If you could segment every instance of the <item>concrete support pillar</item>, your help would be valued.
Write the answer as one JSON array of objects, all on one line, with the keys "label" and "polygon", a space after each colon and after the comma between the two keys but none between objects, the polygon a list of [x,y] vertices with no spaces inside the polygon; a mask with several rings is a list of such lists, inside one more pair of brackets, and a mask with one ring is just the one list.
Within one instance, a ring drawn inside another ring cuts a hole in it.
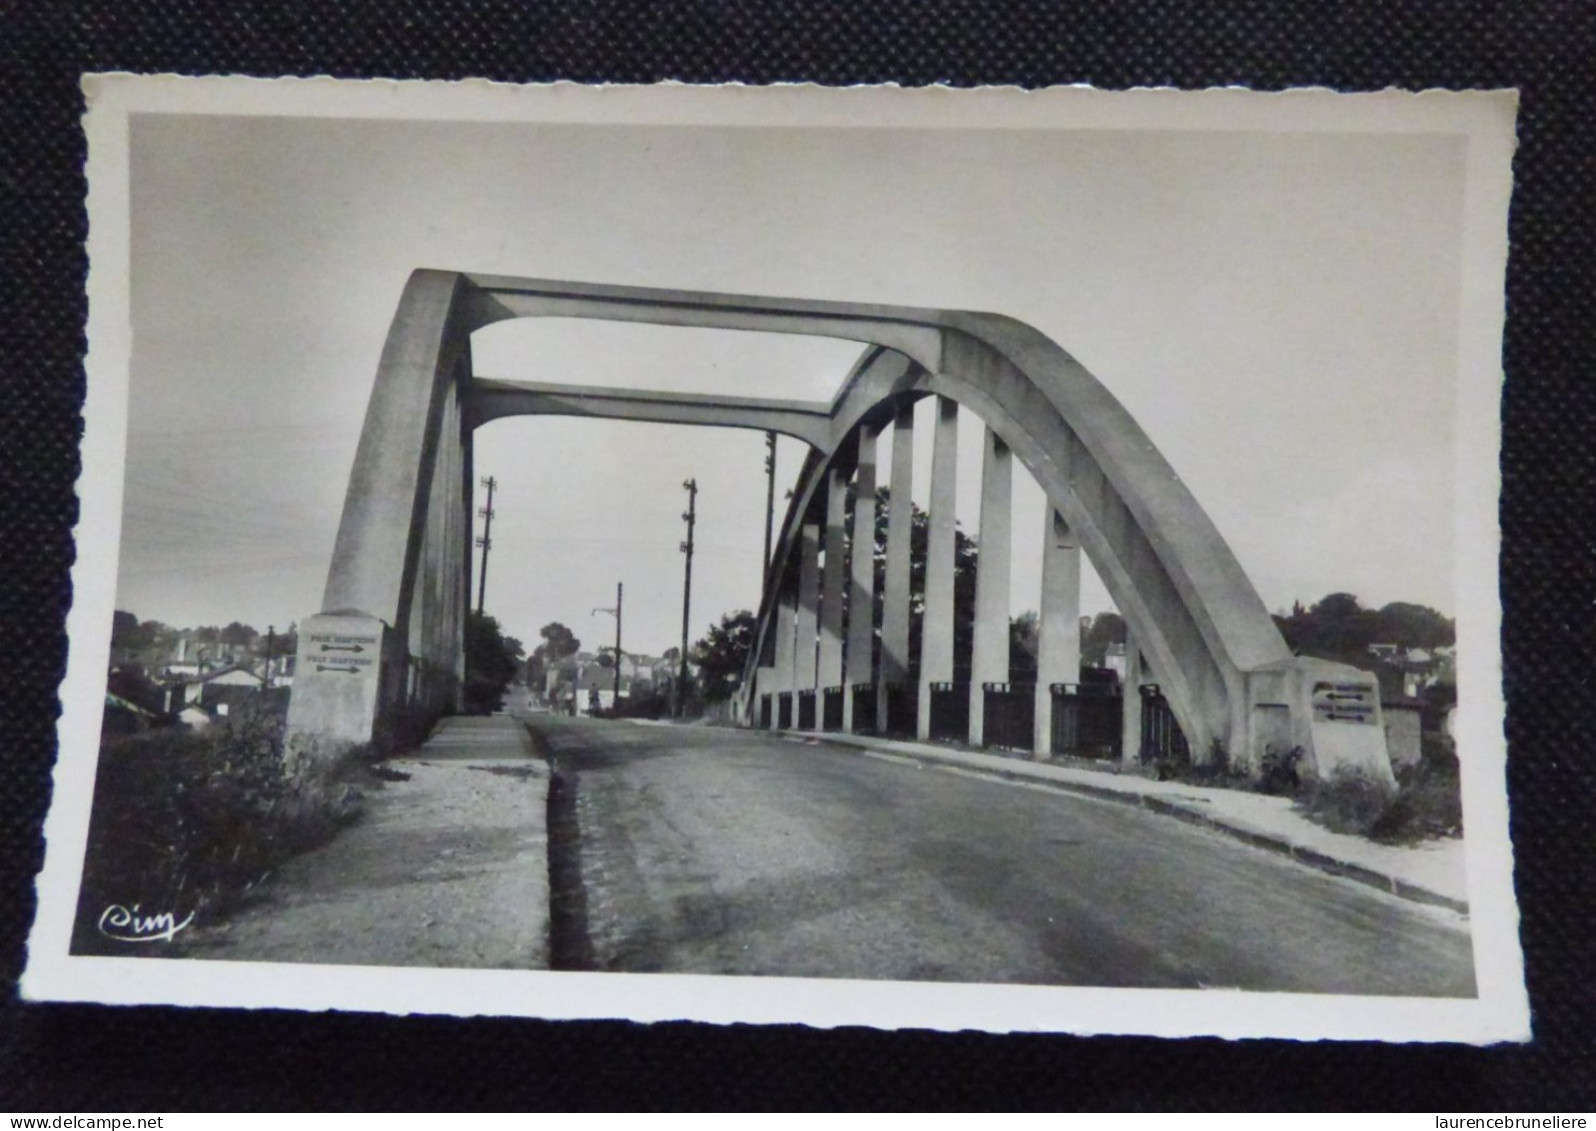
[{"label": "concrete support pillar", "polygon": [[[462,544],[470,545],[469,508],[460,491],[460,473],[463,459],[462,424],[457,384],[450,383],[443,392],[432,464],[426,486],[427,503],[420,522],[420,548],[411,591],[410,609],[403,643],[407,652],[406,665],[420,665],[419,705],[426,710],[442,712],[459,707],[458,674],[463,671],[463,608]],[[396,669],[388,678],[392,685],[383,698],[389,708],[404,702],[408,672]]]},{"label": "concrete support pillar", "polygon": [[924,741],[930,734],[931,683],[953,680],[955,514],[956,493],[958,404],[952,399],[939,396],[936,401],[936,418],[933,445],[924,617],[921,644],[917,736]]},{"label": "concrete support pillar", "polygon": [[1044,758],[1051,754],[1052,718],[1052,683],[1078,683],[1080,668],[1080,600],[1081,550],[1077,540],[1061,515],[1049,506],[1045,519],[1038,638],[1038,665],[1035,718],[1035,754]]},{"label": "concrete support pillar", "polygon": [[799,571],[794,634],[793,691],[812,690],[816,687],[816,639],[819,598],[819,574],[818,561],[820,530],[817,524],[806,523],[801,527],[799,549]]},{"label": "concrete support pillar", "polygon": [[[790,585],[787,576],[778,580],[779,587],[776,606],[776,627],[773,678],[769,689],[775,697],[794,691],[794,623],[797,601],[797,590]],[[779,710],[773,697],[772,720],[772,729],[779,725]]]},{"label": "concrete support pillar", "polygon": [[[833,467],[828,474],[827,507],[824,535],[824,562],[821,582],[818,686],[822,689],[840,685],[843,679],[843,606],[846,571],[845,530],[847,473]],[[817,709],[817,729],[822,729],[821,711]]]},{"label": "concrete support pillar", "polygon": [[1143,665],[1139,642],[1127,625],[1126,635],[1125,668],[1121,756],[1123,764],[1132,765],[1139,763],[1142,731],[1142,703],[1140,687],[1144,679]]},{"label": "concrete support pillar", "polygon": [[909,668],[910,588],[910,561],[912,526],[913,417],[912,405],[904,404],[898,410],[893,423],[892,464],[889,491],[889,508],[883,589],[884,599],[878,693],[877,697],[878,729],[885,730],[887,725],[887,683],[907,680]]},{"label": "concrete support pillar", "polygon": [[[475,514],[474,495],[476,481],[474,469],[474,432],[463,426],[461,432],[462,455],[459,481],[461,493],[460,513],[463,529],[456,548],[461,560],[455,609],[462,643],[457,659],[455,675],[458,690],[456,710],[464,707],[465,658],[463,642],[472,573],[474,536],[473,518]],[[465,382],[470,380],[470,360],[468,355],[464,361]]]},{"label": "concrete support pillar", "polygon": [[853,684],[870,682],[873,678],[874,624],[874,547],[876,517],[876,468],[877,434],[866,427],[860,429],[855,484],[855,504],[850,534],[849,591],[845,661],[843,730],[851,732],[855,727],[853,693]]},{"label": "concrete support pillar", "polygon": [[[752,688],[745,689],[747,698],[747,725],[755,728],[759,725],[762,697],[767,694],[775,695],[777,680],[776,672],[773,667],[760,665],[755,670]],[[774,699],[772,699],[772,710],[774,713]]]},{"label": "concrete support pillar", "polygon": [[1009,615],[1012,544],[1012,455],[1007,445],[988,427],[983,438],[982,489],[979,522],[979,542],[969,719],[969,743],[979,746],[984,744],[984,682],[1005,683],[1009,678]]}]

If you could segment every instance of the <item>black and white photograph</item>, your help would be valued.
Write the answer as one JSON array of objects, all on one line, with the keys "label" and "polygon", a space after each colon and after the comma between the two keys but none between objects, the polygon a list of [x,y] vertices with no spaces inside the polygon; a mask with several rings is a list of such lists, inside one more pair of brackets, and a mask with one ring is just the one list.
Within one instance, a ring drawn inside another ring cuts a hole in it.
[{"label": "black and white photograph", "polygon": [[37,1000],[958,1029],[1486,1042],[1529,1036],[1508,835],[1497,571],[1503,285],[1516,101],[1512,94],[545,86],[91,76],[87,81],[90,309],[81,510],[56,785],[24,994]]}]

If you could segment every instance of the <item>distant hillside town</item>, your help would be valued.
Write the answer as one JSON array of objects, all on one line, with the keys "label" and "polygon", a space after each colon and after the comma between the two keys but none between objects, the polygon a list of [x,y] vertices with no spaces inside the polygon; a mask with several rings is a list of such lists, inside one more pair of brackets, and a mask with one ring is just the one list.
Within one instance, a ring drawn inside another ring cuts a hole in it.
[{"label": "distant hillside town", "polygon": [[119,609],[114,615],[105,707],[105,729],[108,734],[125,734],[155,726],[178,724],[200,731],[241,710],[248,710],[285,700],[294,677],[297,630],[293,623],[281,634],[271,627],[264,634],[242,623],[179,629],[154,621],[141,621],[133,614]]}]

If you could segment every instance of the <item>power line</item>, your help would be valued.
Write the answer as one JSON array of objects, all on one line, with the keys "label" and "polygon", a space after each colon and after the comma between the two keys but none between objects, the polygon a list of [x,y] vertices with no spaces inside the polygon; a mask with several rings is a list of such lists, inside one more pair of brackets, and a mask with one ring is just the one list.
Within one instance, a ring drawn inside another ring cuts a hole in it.
[{"label": "power line", "polygon": [[494,514],[493,505],[493,497],[497,482],[493,476],[482,478],[481,483],[487,490],[487,501],[485,506],[479,509],[478,514],[485,519],[483,535],[476,539],[476,545],[482,549],[478,598],[476,611],[479,616],[483,615],[488,556],[491,548],[491,522]]},{"label": "power line", "polygon": [[622,632],[623,583],[617,582],[616,606],[612,609],[606,608],[594,608],[590,616],[602,612],[613,615],[616,620],[614,683],[614,707],[618,709],[619,705],[621,682]]},{"label": "power line", "polygon": [[685,710],[686,693],[688,673],[688,643],[690,616],[692,565],[694,550],[694,530],[696,522],[696,496],[699,490],[695,479],[690,478],[682,484],[689,494],[689,508],[682,516],[687,525],[687,538],[679,546],[685,557],[683,609],[676,701],[678,718]]},{"label": "power line", "polygon": [[773,525],[776,460],[776,432],[767,430],[766,438],[767,452],[765,460],[765,468],[767,475],[767,498],[763,561],[763,569],[768,572],[771,556]]}]

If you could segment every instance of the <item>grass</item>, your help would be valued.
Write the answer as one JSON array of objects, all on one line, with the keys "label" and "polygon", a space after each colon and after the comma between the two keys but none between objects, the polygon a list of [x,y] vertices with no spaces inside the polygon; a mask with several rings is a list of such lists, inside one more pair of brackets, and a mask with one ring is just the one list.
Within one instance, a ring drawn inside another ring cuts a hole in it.
[{"label": "grass", "polygon": [[283,760],[284,720],[280,711],[239,715],[200,733],[174,728],[106,738],[100,754],[73,949],[77,954],[160,954],[165,944],[118,942],[107,937],[100,924],[106,915],[172,916],[172,922],[204,923],[246,895],[288,858],[326,842],[361,812],[360,785],[379,784],[366,770],[371,748],[359,747],[331,763],[308,758],[292,773]]},{"label": "grass", "polygon": [[1232,767],[1228,751],[1216,740],[1211,747],[1209,758],[1201,764],[1192,759],[1183,744],[1168,755],[1153,762],[1155,780],[1178,782],[1191,785],[1258,791],[1258,786],[1245,771]]},{"label": "grass", "polygon": [[1300,751],[1267,754],[1257,778],[1232,769],[1224,750],[1216,745],[1207,764],[1195,764],[1188,758],[1168,758],[1155,763],[1155,777],[1162,780],[1296,797],[1296,808],[1310,819],[1333,831],[1362,836],[1381,843],[1410,844],[1429,839],[1462,836],[1462,815],[1458,765],[1452,740],[1441,735],[1425,734],[1419,763],[1396,770],[1397,791],[1393,796],[1385,786],[1354,768],[1342,767],[1326,781],[1298,774]]},{"label": "grass", "polygon": [[1452,741],[1444,736],[1425,734],[1419,763],[1397,771],[1398,791],[1393,795],[1362,773],[1345,767],[1327,781],[1306,783],[1299,795],[1298,807],[1307,817],[1335,831],[1360,835],[1380,843],[1410,844],[1429,839],[1462,836],[1463,826],[1458,763]]}]

